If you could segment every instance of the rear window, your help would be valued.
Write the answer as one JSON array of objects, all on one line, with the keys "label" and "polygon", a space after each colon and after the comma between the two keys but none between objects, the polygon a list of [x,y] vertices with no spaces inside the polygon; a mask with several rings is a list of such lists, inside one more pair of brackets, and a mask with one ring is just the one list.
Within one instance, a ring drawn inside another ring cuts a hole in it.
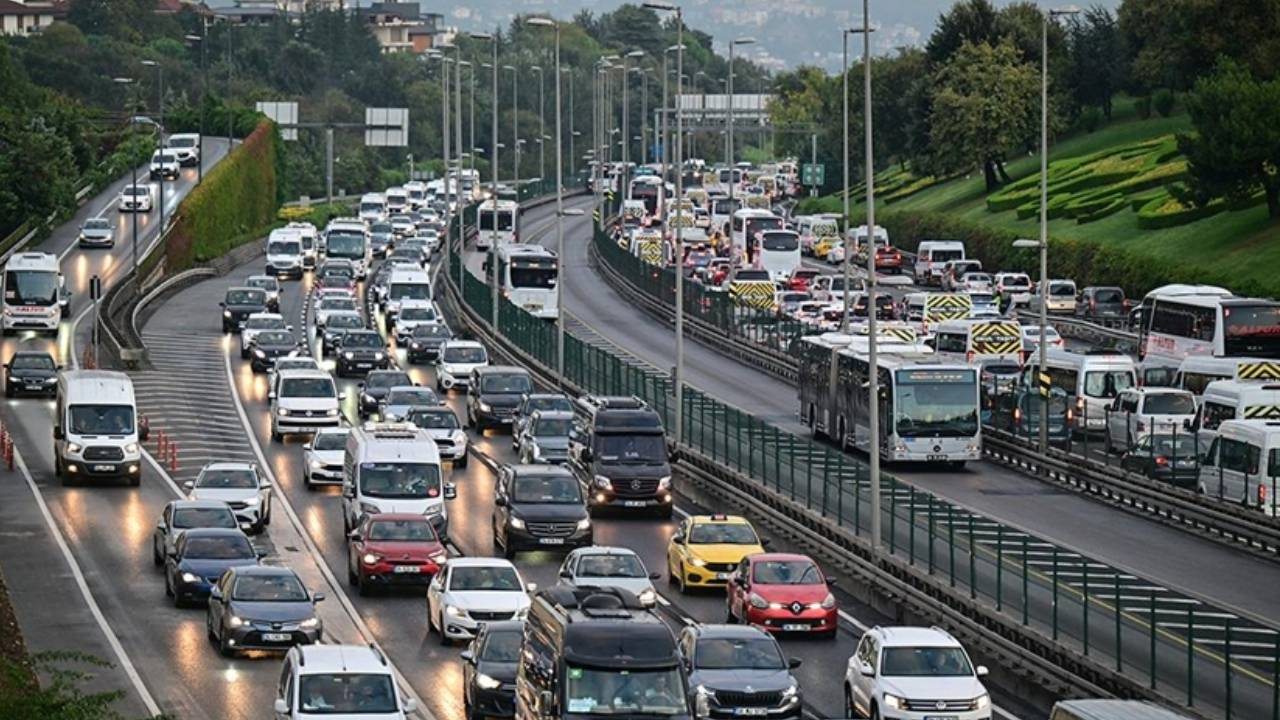
[{"label": "rear window", "polygon": [[1118,289],[1102,289],[1095,291],[1093,296],[1094,300],[1099,303],[1116,304],[1123,303],[1124,297],[1123,292]]},{"label": "rear window", "polygon": [[1194,399],[1189,395],[1173,393],[1161,393],[1147,396],[1144,401],[1143,413],[1148,414],[1160,415],[1167,414],[1193,414],[1197,411]]}]

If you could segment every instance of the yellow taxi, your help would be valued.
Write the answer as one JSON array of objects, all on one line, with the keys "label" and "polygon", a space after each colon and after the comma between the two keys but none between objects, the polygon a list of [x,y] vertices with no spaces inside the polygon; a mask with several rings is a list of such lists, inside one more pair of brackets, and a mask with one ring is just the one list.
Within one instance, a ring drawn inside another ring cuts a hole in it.
[{"label": "yellow taxi", "polygon": [[814,257],[820,259],[825,260],[830,250],[837,246],[841,239],[837,236],[828,235],[820,238],[814,245],[813,250]]},{"label": "yellow taxi", "polygon": [[743,559],[750,555],[764,552],[764,542],[745,518],[721,514],[690,516],[679,525],[668,546],[667,563],[670,582],[677,585],[682,593],[691,588],[725,587],[729,577]]}]

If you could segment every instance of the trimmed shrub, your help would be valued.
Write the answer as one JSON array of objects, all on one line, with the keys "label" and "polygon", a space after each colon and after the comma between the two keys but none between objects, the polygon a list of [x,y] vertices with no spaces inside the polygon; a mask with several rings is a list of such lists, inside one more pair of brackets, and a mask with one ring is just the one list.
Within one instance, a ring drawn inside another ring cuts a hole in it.
[{"label": "trimmed shrub", "polygon": [[1108,216],[1125,208],[1127,203],[1124,197],[1120,195],[1116,195],[1111,197],[1109,201],[1089,211],[1083,211],[1078,214],[1074,215],[1078,224],[1083,224],[1090,223]]},{"label": "trimmed shrub", "polygon": [[1208,217],[1226,209],[1226,203],[1221,199],[1216,199],[1203,206],[1186,205],[1170,194],[1166,193],[1152,199],[1138,210],[1138,227],[1145,229],[1160,229],[1178,226]]},{"label": "trimmed shrub", "polygon": [[1152,98],[1149,96],[1143,96],[1134,99],[1134,108],[1136,113],[1140,119],[1145,120],[1150,118],[1152,110]]},{"label": "trimmed shrub", "polygon": [[1162,117],[1169,117],[1173,110],[1175,103],[1175,98],[1174,93],[1170,90],[1162,88],[1155,91],[1152,96],[1152,105],[1155,110]]}]

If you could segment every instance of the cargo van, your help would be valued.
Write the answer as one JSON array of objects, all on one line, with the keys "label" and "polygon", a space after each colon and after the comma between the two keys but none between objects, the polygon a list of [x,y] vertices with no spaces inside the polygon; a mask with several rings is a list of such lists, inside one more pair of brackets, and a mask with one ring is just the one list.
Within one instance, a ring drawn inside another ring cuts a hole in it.
[{"label": "cargo van", "polygon": [[[1045,373],[1049,375],[1051,387],[1062,388],[1072,400],[1076,432],[1102,432],[1106,430],[1108,410],[1120,392],[1136,386],[1136,367],[1133,359],[1126,355],[1106,351],[1090,353],[1074,353],[1051,347],[1046,349]],[[1038,372],[1038,353],[1029,356],[1024,375],[1024,385],[1033,386]]]},{"label": "cargo van", "polygon": [[1204,494],[1255,509],[1272,516],[1276,515],[1277,497],[1277,484],[1280,480],[1280,421],[1262,420],[1226,420],[1218,427],[1218,433],[1203,456],[1200,468],[1200,486]]},{"label": "cargo van", "polygon": [[1114,699],[1077,699],[1060,701],[1053,706],[1048,720],[1189,720],[1188,716],[1146,701]]},{"label": "cargo van", "polygon": [[1221,380],[1238,379],[1245,381],[1280,381],[1280,362],[1258,358],[1244,358],[1197,356],[1189,356],[1180,362],[1172,386],[1187,390],[1198,396],[1203,394],[1210,383]]},{"label": "cargo van", "polygon": [[637,397],[582,396],[574,402],[576,421],[570,433],[569,464],[588,493],[591,512],[611,508],[629,510],[648,510],[670,518],[673,504],[672,476],[661,417]]},{"label": "cargo van", "polygon": [[916,260],[913,272],[915,284],[940,284],[943,266],[949,261],[966,259],[964,243],[958,241],[924,240],[918,244]]},{"label": "cargo van", "polygon": [[445,501],[456,497],[455,484],[445,481],[437,444],[426,431],[412,423],[370,423],[355,429],[348,435],[344,458],[342,501],[345,531],[349,533],[367,513],[408,513],[427,517],[442,542],[448,537],[448,515]]},{"label": "cargo van", "polygon": [[58,377],[56,406],[53,430],[55,475],[61,477],[63,485],[71,485],[79,481],[126,478],[132,486],[139,486],[142,457],[140,443],[146,441],[149,433],[145,421],[139,421],[132,382],[125,373],[103,370],[62,371]]},{"label": "cargo van", "polygon": [[1194,422],[1200,453],[1207,450],[1223,421],[1236,419],[1253,419],[1280,420],[1280,384],[1272,384],[1233,380],[1218,380],[1210,383],[1204,390]]}]

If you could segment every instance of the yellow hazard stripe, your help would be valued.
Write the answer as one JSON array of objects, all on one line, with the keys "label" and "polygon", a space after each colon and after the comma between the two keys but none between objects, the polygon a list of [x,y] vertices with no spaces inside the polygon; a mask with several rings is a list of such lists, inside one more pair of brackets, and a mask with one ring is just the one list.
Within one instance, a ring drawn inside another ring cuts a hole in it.
[{"label": "yellow hazard stripe", "polygon": [[1237,377],[1241,379],[1247,379],[1254,380],[1258,379],[1271,380],[1275,380],[1280,379],[1280,363],[1272,362],[1261,362],[1259,363],[1240,363],[1237,367]]},{"label": "yellow hazard stripe", "polygon": [[918,338],[913,330],[906,328],[891,328],[884,331],[885,335],[892,337],[905,342],[912,342]]},{"label": "yellow hazard stripe", "polygon": [[1272,405],[1260,405],[1256,406],[1250,406],[1245,408],[1243,416],[1246,419],[1280,419],[1280,406]]},{"label": "yellow hazard stripe", "polygon": [[1002,339],[1007,338],[1021,338],[1021,329],[1019,325],[1010,323],[985,323],[973,326],[972,330],[972,334],[975,339],[995,336]]},{"label": "yellow hazard stripe", "polygon": [[975,355],[1000,355],[1015,354],[1021,352],[1023,344],[1019,341],[998,342],[976,341],[972,344]]},{"label": "yellow hazard stripe", "polygon": [[731,282],[729,289],[730,295],[734,302],[740,305],[762,308],[772,308],[774,296],[774,287],[772,283],[750,281],[748,282]]}]

